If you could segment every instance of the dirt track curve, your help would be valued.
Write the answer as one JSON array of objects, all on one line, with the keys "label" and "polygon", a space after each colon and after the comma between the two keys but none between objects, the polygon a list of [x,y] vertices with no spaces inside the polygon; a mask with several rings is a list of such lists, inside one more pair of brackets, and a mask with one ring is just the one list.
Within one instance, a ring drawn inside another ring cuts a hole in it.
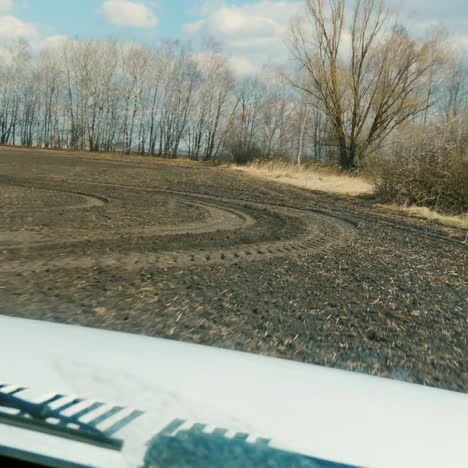
[{"label": "dirt track curve", "polygon": [[2,149],[0,153],[0,305],[3,313],[128,331],[185,340],[267,354],[355,370],[464,391],[467,387],[467,247],[463,240],[466,233],[382,215],[373,208],[371,202],[330,196],[259,181],[225,169],[181,161],[167,162],[137,158],[105,157]]}]

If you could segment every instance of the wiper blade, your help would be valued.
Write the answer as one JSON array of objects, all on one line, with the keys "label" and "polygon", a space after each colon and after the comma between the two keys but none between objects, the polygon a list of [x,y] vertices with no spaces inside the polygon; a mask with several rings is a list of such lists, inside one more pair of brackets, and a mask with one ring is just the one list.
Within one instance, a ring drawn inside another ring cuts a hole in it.
[{"label": "wiper blade", "polygon": [[59,412],[52,409],[46,404],[40,403],[33,403],[15,396],[14,395],[4,394],[0,392],[0,406],[16,409],[23,413],[29,414],[32,418],[44,420],[51,418],[59,420],[63,424],[72,424],[88,431],[100,434],[101,432],[95,428],[71,417],[67,417]]},{"label": "wiper blade", "polygon": [[[121,440],[110,437],[95,427],[80,421],[72,416],[66,416],[55,410],[49,407],[47,403],[33,403],[13,395],[0,392],[0,407],[15,409],[20,412],[16,414],[11,414],[0,411],[0,423],[4,423],[59,436],[70,439],[81,441],[111,449],[120,450],[123,444]],[[56,423],[51,423],[47,421],[50,419],[56,420]]]}]

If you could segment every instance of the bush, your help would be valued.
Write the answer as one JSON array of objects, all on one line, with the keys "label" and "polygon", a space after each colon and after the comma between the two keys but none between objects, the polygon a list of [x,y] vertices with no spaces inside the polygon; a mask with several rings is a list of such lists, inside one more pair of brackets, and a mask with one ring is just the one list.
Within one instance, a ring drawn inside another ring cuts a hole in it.
[{"label": "bush", "polygon": [[410,137],[402,138],[394,142],[386,152],[378,156],[374,156],[367,161],[367,166],[374,183],[376,194],[384,200],[395,202],[401,205],[425,206],[441,212],[453,214],[461,214],[468,211],[468,154],[466,146],[461,141],[449,128],[426,128],[418,132],[413,131]]},{"label": "bush", "polygon": [[259,160],[263,158],[263,153],[259,147],[255,144],[249,145],[244,145],[236,143],[229,146],[228,151],[233,163],[240,165],[245,165],[255,160]]}]

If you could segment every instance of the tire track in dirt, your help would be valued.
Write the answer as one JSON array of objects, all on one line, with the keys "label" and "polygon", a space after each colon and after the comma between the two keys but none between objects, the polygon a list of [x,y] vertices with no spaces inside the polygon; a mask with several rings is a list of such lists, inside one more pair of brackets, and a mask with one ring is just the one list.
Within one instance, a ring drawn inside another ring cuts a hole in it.
[{"label": "tire track in dirt", "polygon": [[[194,202],[175,197],[178,202],[191,206],[197,206],[204,209],[207,213],[207,218],[201,222],[192,222],[177,226],[164,226],[158,225],[141,227],[129,229],[121,229],[117,230],[117,235],[134,235],[140,237],[165,236],[183,233],[188,234],[202,234],[216,231],[244,229],[255,224],[256,220],[247,214],[232,208],[220,207],[204,202]],[[81,241],[84,237],[69,237],[65,239],[57,239],[57,237],[29,231],[0,231],[0,250],[7,250],[19,248],[70,244]],[[86,240],[90,241],[97,240],[109,240],[116,238],[116,232],[110,233],[106,231],[94,231],[86,235]],[[63,211],[69,209],[68,205],[60,209]],[[168,197],[158,195],[158,198],[164,199]]]},{"label": "tire track in dirt", "polygon": [[[0,272],[41,271],[55,269],[102,267],[116,267],[134,270],[149,268],[166,268],[205,264],[224,263],[228,264],[247,261],[257,261],[280,256],[294,257],[311,255],[319,252],[330,251],[337,245],[352,239],[356,233],[355,227],[347,221],[340,218],[303,209],[273,205],[266,203],[248,202],[210,195],[182,191],[80,180],[70,180],[67,182],[98,186],[104,186],[137,192],[141,191],[150,192],[161,198],[174,197],[180,202],[202,207],[208,211],[209,219],[202,223],[188,223],[176,226],[148,226],[144,230],[138,229],[138,236],[156,236],[186,233],[203,233],[212,231],[244,229],[256,223],[255,218],[242,210],[239,206],[267,209],[275,215],[285,215],[299,217],[306,227],[304,233],[297,238],[285,241],[256,242],[249,244],[223,247],[212,249],[195,249],[163,251],[131,252],[120,254],[107,253],[103,255],[76,256],[70,255],[50,260],[14,261],[5,262],[0,265]],[[30,247],[74,242],[70,239],[65,242],[61,240],[42,240],[30,243]],[[116,237],[116,233],[111,236],[98,236],[89,240],[105,239]],[[0,249],[16,248],[16,245],[0,245]],[[126,233],[130,233],[134,230],[122,230]],[[39,182],[38,188],[46,184]],[[116,232],[121,235],[122,229]]]},{"label": "tire track in dirt", "polygon": [[[104,197],[82,192],[76,191],[38,187],[34,187],[35,190],[57,193],[64,193],[74,195],[84,200],[83,202],[64,206],[31,207],[19,208],[15,207],[15,212],[27,212],[61,210],[61,211],[65,210],[80,209],[88,208],[105,205],[109,200]],[[16,188],[32,188],[31,186],[18,183],[17,184],[7,183],[0,181],[1,185]],[[6,213],[10,211],[10,209],[1,208],[0,213]]]}]

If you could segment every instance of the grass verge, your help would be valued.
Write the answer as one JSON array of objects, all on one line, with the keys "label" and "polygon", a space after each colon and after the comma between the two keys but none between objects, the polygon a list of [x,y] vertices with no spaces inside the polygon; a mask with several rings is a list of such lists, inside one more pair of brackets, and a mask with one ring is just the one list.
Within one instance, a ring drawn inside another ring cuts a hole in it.
[{"label": "grass verge", "polygon": [[465,229],[468,230],[468,213],[459,216],[445,215],[439,213],[426,207],[411,206],[407,207],[393,204],[380,204],[379,207],[386,210],[396,212],[403,213],[409,216],[438,222],[442,224],[461,229]]},{"label": "grass verge", "polygon": [[[232,165],[232,169],[267,180],[274,181],[302,188],[343,195],[356,196],[373,193],[373,184],[364,177],[342,174],[327,167],[313,166],[302,167],[279,161],[271,162],[254,162],[245,166]],[[458,216],[444,215],[425,207],[412,206],[408,207],[392,204],[379,204],[378,207],[386,210],[400,213],[412,217],[434,221],[447,226],[468,230],[468,213]]]},{"label": "grass verge", "polygon": [[362,177],[333,173],[329,168],[311,167],[298,167],[294,165],[282,162],[272,161],[274,162],[255,162],[245,166],[239,166],[235,165],[231,166],[236,170],[259,177],[266,180],[271,180],[298,187],[338,194],[351,195],[360,195],[372,193],[373,189],[371,183]]}]

